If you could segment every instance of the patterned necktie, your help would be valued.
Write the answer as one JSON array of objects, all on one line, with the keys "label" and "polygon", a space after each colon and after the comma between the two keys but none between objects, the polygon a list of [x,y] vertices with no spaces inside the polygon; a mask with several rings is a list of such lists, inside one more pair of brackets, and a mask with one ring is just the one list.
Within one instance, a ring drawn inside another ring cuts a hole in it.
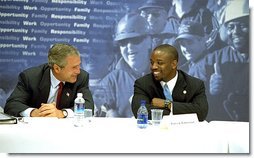
[{"label": "patterned necktie", "polygon": [[59,108],[60,104],[59,106],[61,98],[61,97],[63,86],[63,82],[60,82],[59,85],[57,96],[57,100],[56,107]]},{"label": "patterned necktie", "polygon": [[167,99],[171,101],[173,101],[172,96],[167,84],[165,84],[163,88],[163,91],[166,98]]}]

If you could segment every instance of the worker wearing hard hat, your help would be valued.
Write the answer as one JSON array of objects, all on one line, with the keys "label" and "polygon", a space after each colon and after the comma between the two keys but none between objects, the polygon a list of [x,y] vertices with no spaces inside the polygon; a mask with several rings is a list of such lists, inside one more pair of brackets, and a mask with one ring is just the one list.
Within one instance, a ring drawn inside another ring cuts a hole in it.
[{"label": "worker wearing hard hat", "polygon": [[135,13],[130,13],[126,15],[119,21],[119,22],[116,29],[115,38],[114,40],[118,43],[121,53],[122,57],[117,65],[117,69],[122,69],[131,68],[134,74],[138,75],[142,74],[147,71],[148,67],[149,67],[149,63],[144,63],[145,59],[149,59],[150,55],[151,47],[151,38],[149,35],[149,26],[145,19],[137,14]]},{"label": "worker wearing hard hat", "polygon": [[128,13],[118,22],[114,36],[114,40],[119,47],[121,55],[120,59],[116,65],[116,69],[110,73],[102,80],[101,85],[106,87],[107,94],[111,101],[109,105],[111,106],[111,110],[109,110],[107,116],[112,117],[133,117],[129,100],[133,93],[134,87],[133,88],[134,82],[137,78],[142,76],[149,72],[150,56],[152,44],[151,38],[149,34],[149,25],[145,18],[141,17],[138,13]]},{"label": "worker wearing hard hat", "polygon": [[145,1],[138,9],[140,11],[140,15],[146,19],[149,25],[149,32],[151,33],[152,39],[152,48],[154,48],[163,43],[163,41],[169,38],[170,36],[169,37],[168,33],[164,32],[167,21],[167,14],[168,10],[171,5],[171,2],[168,0],[149,0]]},{"label": "worker wearing hard hat", "polygon": [[138,8],[140,12],[140,15],[146,18],[147,22],[148,22],[150,27],[150,31],[152,34],[156,34],[160,33],[164,30],[167,20],[167,14],[169,6],[171,5],[169,0],[148,0]]},{"label": "worker wearing hard hat", "polygon": [[226,9],[225,16],[225,21],[224,21],[226,29],[227,39],[228,44],[235,48],[238,51],[243,55],[244,55],[246,59],[249,59],[249,14],[248,1],[246,0],[235,0],[230,3]]},{"label": "worker wearing hard hat", "polygon": [[[227,115],[224,115],[223,110],[225,111],[230,120],[249,121],[249,14],[248,1],[244,0],[233,0],[229,2],[229,3],[225,11],[225,19],[224,23],[225,29],[225,33],[228,37],[224,39],[228,44],[228,46],[216,51],[210,55],[209,54],[208,60],[213,70],[213,73],[210,78],[209,89],[211,95],[215,96],[216,103],[211,104],[217,108],[210,107],[210,113],[222,114],[220,115],[223,119]],[[213,113],[212,109],[214,109]]]}]

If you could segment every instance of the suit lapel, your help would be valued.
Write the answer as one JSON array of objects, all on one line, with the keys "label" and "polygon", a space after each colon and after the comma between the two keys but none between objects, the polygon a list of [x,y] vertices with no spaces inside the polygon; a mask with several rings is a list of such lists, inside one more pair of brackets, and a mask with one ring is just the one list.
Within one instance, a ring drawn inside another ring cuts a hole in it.
[{"label": "suit lapel", "polygon": [[51,69],[47,68],[46,69],[42,77],[42,79],[39,86],[39,92],[40,90],[39,94],[40,96],[38,98],[38,102],[41,103],[47,103],[48,98],[50,89],[51,82],[50,81],[50,72],[49,70]]},{"label": "suit lapel", "polygon": [[187,92],[186,90],[187,84],[181,71],[178,71],[178,78],[175,86],[173,90],[173,96],[172,94],[173,100],[175,99],[178,100],[185,100]]},{"label": "suit lapel", "polygon": [[158,94],[159,92],[159,97],[164,97],[165,100],[166,98],[164,94],[163,89],[163,88],[160,83],[160,82],[157,81],[156,84],[157,87],[159,87],[159,91]]},{"label": "suit lapel", "polygon": [[153,81],[155,88],[154,86],[155,92],[155,94],[158,95],[159,98],[163,98],[163,96],[165,100],[164,92],[163,94],[163,89],[160,83],[160,81],[157,81],[152,74],[152,72],[150,75]]}]

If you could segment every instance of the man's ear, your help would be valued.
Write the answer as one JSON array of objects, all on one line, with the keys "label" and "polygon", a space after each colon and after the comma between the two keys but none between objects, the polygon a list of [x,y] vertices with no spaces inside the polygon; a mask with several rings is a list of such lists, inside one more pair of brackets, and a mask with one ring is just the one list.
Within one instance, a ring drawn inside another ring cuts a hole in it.
[{"label": "man's ear", "polygon": [[53,67],[53,71],[57,73],[59,73],[61,69],[58,65],[54,64]]},{"label": "man's ear", "polygon": [[173,60],[172,63],[172,67],[173,69],[177,69],[177,64],[178,64],[177,60]]}]

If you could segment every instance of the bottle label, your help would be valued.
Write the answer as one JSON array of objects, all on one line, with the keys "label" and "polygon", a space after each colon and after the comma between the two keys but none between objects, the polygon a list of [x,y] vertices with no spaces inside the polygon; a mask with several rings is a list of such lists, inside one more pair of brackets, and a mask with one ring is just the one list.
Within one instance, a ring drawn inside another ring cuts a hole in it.
[{"label": "bottle label", "polygon": [[144,114],[138,114],[137,119],[137,123],[140,124],[147,124],[148,122],[148,115]]},{"label": "bottle label", "polygon": [[74,108],[75,113],[84,113],[84,108],[85,110],[84,105],[83,103],[75,103],[75,110]]}]

